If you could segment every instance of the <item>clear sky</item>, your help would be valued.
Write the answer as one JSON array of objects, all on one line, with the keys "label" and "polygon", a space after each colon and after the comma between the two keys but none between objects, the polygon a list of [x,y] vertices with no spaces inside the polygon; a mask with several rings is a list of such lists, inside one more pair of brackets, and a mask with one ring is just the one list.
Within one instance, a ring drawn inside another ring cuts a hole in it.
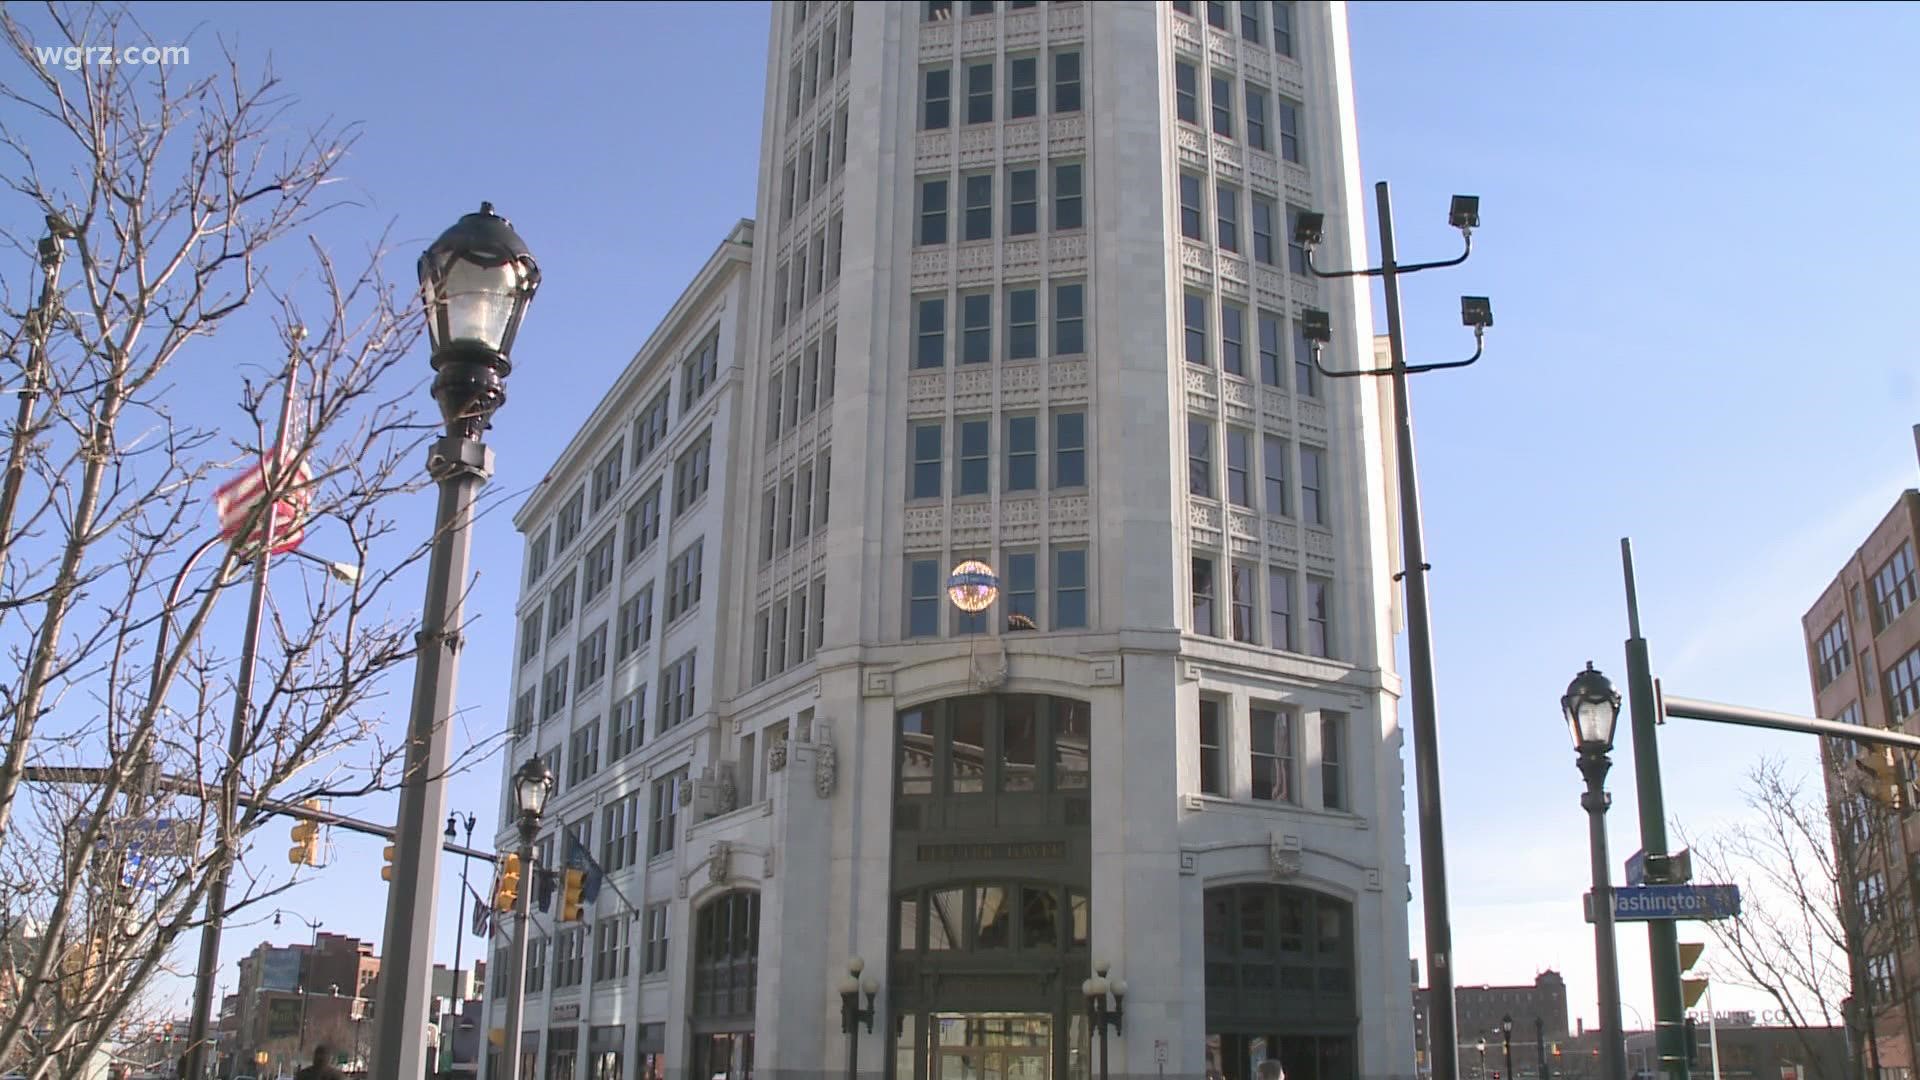
[{"label": "clear sky", "polygon": [[[1620,537],[1634,538],[1645,632],[1669,692],[1799,712],[1811,707],[1798,617],[1915,474],[1912,253],[1920,244],[1911,194],[1920,159],[1911,118],[1920,9],[1898,6],[1355,3],[1351,15],[1364,179],[1393,182],[1403,257],[1453,253],[1445,202],[1455,190],[1483,197],[1478,255],[1463,269],[1410,279],[1405,304],[1415,360],[1465,356],[1456,296],[1490,294],[1498,321],[1479,367],[1418,378],[1414,396],[1432,587],[1458,982],[1526,982],[1547,966],[1567,975],[1575,1015],[1593,1023],[1592,938],[1579,906],[1589,871],[1579,782],[1557,700],[1587,659],[1624,682]],[[526,491],[736,219],[752,215],[767,41],[764,3],[620,5],[141,5],[137,12],[160,41],[190,40],[196,65],[213,63],[220,40],[249,68],[271,58],[300,103],[292,118],[361,120],[365,135],[344,170],[361,205],[328,217],[316,233],[339,252],[360,253],[384,227],[394,228],[393,274],[405,280],[420,246],[485,197],[513,220],[545,272],[494,432],[498,490]],[[1677,721],[1662,731],[1669,813],[1700,833],[1738,813],[1742,772],[1764,752],[1816,767],[1812,740]],[[504,513],[479,525],[474,629],[459,690],[476,738],[505,725],[520,542]],[[338,835],[336,860],[282,902],[339,931],[377,939],[383,916],[379,842]],[[1621,962],[1628,1021],[1652,1014],[1643,933],[1622,928]],[[454,782],[454,803],[493,831],[498,758]],[[1615,866],[1639,845],[1625,754],[1612,783]],[[221,338],[194,361],[217,371],[270,346]],[[235,960],[270,930],[252,926],[228,937],[224,983]],[[451,959],[454,890],[447,888],[439,959]],[[254,856],[272,869],[284,844],[276,826]],[[392,803],[369,799],[356,813],[390,820]],[[1765,1003],[1724,990],[1721,1008]],[[19,206],[4,201],[0,218],[21,227]]]}]

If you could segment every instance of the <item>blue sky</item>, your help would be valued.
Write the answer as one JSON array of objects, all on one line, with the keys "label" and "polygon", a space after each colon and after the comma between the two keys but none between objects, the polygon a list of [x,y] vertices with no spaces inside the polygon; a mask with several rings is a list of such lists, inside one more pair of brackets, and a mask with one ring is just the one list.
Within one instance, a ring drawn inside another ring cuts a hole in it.
[{"label": "blue sky", "polygon": [[[1413,359],[1452,359],[1471,348],[1456,311],[1459,293],[1491,294],[1498,322],[1480,366],[1416,379],[1414,397],[1432,584],[1457,974],[1461,984],[1529,981],[1544,966],[1567,974],[1575,1015],[1593,1020],[1592,937],[1579,912],[1587,861],[1579,785],[1557,700],[1586,659],[1620,679],[1624,620],[1617,541],[1634,538],[1646,635],[1669,692],[1792,711],[1810,708],[1798,617],[1915,473],[1910,252],[1920,244],[1910,192],[1920,157],[1907,112],[1920,93],[1909,53],[1920,11],[1894,6],[1356,4],[1351,15],[1363,172],[1393,182],[1403,257],[1452,253],[1446,197],[1457,190],[1483,197],[1479,252],[1464,269],[1410,279],[1405,300]],[[344,257],[393,227],[392,274],[407,279],[419,248],[484,197],[512,219],[541,261],[545,281],[517,350],[509,401],[492,434],[499,491],[525,492],[735,220],[752,214],[766,43],[764,4],[619,6],[142,5],[138,14],[159,41],[191,41],[199,68],[224,40],[248,68],[271,59],[299,102],[294,120],[361,120],[364,135],[344,171],[358,205],[325,218],[315,235]],[[1701,832],[1739,812],[1740,775],[1763,752],[1814,767],[1812,740],[1677,722],[1662,731],[1670,813]],[[482,732],[505,723],[520,544],[504,512],[481,522],[476,538],[475,632],[462,667],[461,700]],[[337,835],[337,861],[283,901],[337,930],[377,938],[383,916],[379,842]],[[1651,1012],[1643,934],[1623,928],[1620,958],[1629,1019]],[[454,806],[475,811],[491,835],[498,759],[454,782]],[[1637,846],[1629,768],[1616,767],[1612,839],[1616,864]],[[269,343],[222,337],[194,360],[213,369],[259,358]],[[232,933],[225,972],[267,927]],[[439,958],[452,957],[452,888],[447,889]],[[390,819],[391,804],[370,799],[357,813]],[[278,859],[277,828],[255,857]],[[1763,1004],[1728,990],[1720,1007]]]}]

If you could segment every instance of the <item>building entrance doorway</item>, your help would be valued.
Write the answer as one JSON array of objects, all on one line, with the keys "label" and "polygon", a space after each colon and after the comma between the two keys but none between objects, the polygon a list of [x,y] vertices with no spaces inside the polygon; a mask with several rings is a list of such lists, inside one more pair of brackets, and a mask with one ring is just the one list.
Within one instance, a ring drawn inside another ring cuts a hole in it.
[{"label": "building entrance doorway", "polygon": [[931,1080],[1052,1080],[1052,1046],[1053,1018],[1047,1015],[974,1013],[970,1014],[935,1014],[929,1074]]}]

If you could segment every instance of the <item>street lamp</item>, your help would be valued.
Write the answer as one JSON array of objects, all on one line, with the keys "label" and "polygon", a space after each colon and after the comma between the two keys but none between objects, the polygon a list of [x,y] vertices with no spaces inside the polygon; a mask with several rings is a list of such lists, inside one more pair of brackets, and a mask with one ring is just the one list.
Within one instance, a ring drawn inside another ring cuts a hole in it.
[{"label": "street lamp", "polygon": [[[1407,377],[1412,374],[1471,365],[1481,357],[1485,329],[1492,325],[1491,305],[1485,297],[1463,298],[1463,322],[1475,332],[1476,350],[1467,360],[1411,365],[1407,364],[1399,286],[1400,275],[1461,265],[1472,253],[1471,234],[1479,223],[1478,197],[1455,195],[1450,206],[1448,223],[1461,232],[1465,249],[1454,259],[1401,265],[1395,247],[1389,186],[1383,181],[1375,185],[1381,261],[1380,267],[1324,271],[1312,259],[1326,231],[1323,213],[1296,212],[1293,239],[1304,251],[1307,271],[1317,278],[1380,277],[1383,281],[1391,364],[1387,367],[1337,372],[1320,365],[1321,346],[1332,338],[1331,320],[1325,311],[1309,309],[1300,313],[1300,333],[1310,344],[1313,366],[1327,377],[1388,376],[1392,382],[1407,616],[1409,678],[1420,839],[1425,946],[1430,985],[1428,1023],[1431,1045],[1457,1047],[1458,1036],[1440,782],[1430,613]],[[1452,1053],[1434,1056],[1434,1080],[1456,1080],[1459,1061]]]},{"label": "street lamp", "polygon": [[1478,1051],[1480,1060],[1479,1076],[1484,1080],[1486,1076],[1486,1068],[1485,1064],[1486,1058],[1487,1045],[1485,1037],[1481,1036],[1476,1041],[1476,1047]]},{"label": "street lamp", "polygon": [[[462,953],[466,916],[465,900],[468,894],[468,872],[471,855],[472,836],[477,820],[475,815],[469,811],[464,820],[466,850],[462,852],[462,870],[455,930],[455,954],[450,989],[456,1000],[453,1010],[455,1018],[455,1027],[459,1027],[459,1018],[464,1012],[466,994],[460,988],[462,972]],[[445,839],[450,843],[457,839],[456,826],[460,823],[458,812],[448,816],[444,832]],[[446,1071],[450,1076],[452,1071],[452,1038],[442,1040],[446,1050]]]},{"label": "street lamp", "polygon": [[513,342],[539,281],[539,272],[523,241],[487,202],[442,234],[419,258],[418,272],[436,374],[431,388],[445,423],[444,435],[429,450],[427,469],[440,491],[422,619],[400,793],[393,876],[388,898],[382,978],[375,1020],[374,1072],[394,1077],[423,1077],[427,1066],[426,1026],[439,866],[432,824],[444,813],[464,597],[471,545],[472,505],[492,470],[492,454],[480,439],[503,400]]},{"label": "street lamp", "polygon": [[[871,974],[861,978],[865,963],[861,957],[855,955],[848,962],[846,975],[840,982],[842,1032],[848,1037],[848,1056],[847,1075],[850,1080],[856,1080],[859,1042],[856,1028],[863,1024],[868,1033],[872,1033],[875,1014],[875,1001],[879,988],[878,982]],[[859,1004],[862,993],[865,997],[864,1008]]]},{"label": "street lamp", "polygon": [[1626,1073],[1612,891],[1605,818],[1611,800],[1604,788],[1621,700],[1609,680],[1590,663],[1574,677],[1560,705],[1578,756],[1578,766],[1588,785],[1581,802],[1589,817],[1592,887],[1591,906],[1594,926],[1601,1034],[1600,1045],[1604,1080],[1623,1080]]},{"label": "street lamp", "polygon": [[[311,978],[311,966],[317,954],[317,932],[324,925],[323,921],[311,920],[297,913],[291,913],[310,929],[310,951],[303,966],[303,971],[300,983],[301,1006],[300,1041],[302,1047],[306,1046],[308,1026],[308,1001]],[[283,909],[274,909],[272,926],[278,927],[282,925]]]},{"label": "street lamp", "polygon": [[[507,1078],[519,1080],[526,966],[532,890],[530,877],[515,895],[516,920],[510,962],[503,1053]],[[512,788],[520,838],[518,858],[523,873],[530,872],[534,855],[534,839],[539,829],[545,806],[554,788],[553,775],[543,760],[536,756],[528,759],[514,774]]]},{"label": "street lamp", "polygon": [[1501,1026],[1505,1076],[1506,1080],[1515,1080],[1515,1075],[1513,1069],[1512,1046],[1512,1034],[1513,1022],[1510,1014],[1502,1017]]},{"label": "street lamp", "polygon": [[1102,960],[1095,963],[1093,976],[1083,981],[1082,991],[1087,1001],[1089,1027],[1098,1033],[1101,1080],[1109,1080],[1109,1050],[1107,1034],[1109,1027],[1117,1034],[1122,1032],[1123,1010],[1127,984],[1124,979],[1108,981],[1109,964]]}]

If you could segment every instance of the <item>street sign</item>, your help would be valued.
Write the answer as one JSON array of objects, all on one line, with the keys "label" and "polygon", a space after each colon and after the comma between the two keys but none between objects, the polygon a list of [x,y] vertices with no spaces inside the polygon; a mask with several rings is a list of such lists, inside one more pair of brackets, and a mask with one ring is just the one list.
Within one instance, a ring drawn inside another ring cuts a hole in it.
[{"label": "street sign", "polygon": [[1644,849],[1636,851],[1625,863],[1625,881],[1627,886],[1634,887],[1644,886],[1646,882],[1645,877],[1645,853]]},{"label": "street sign", "polygon": [[1714,920],[1735,917],[1740,913],[1740,895],[1736,885],[1654,885],[1613,889],[1613,914],[1617,921],[1692,920]]}]

